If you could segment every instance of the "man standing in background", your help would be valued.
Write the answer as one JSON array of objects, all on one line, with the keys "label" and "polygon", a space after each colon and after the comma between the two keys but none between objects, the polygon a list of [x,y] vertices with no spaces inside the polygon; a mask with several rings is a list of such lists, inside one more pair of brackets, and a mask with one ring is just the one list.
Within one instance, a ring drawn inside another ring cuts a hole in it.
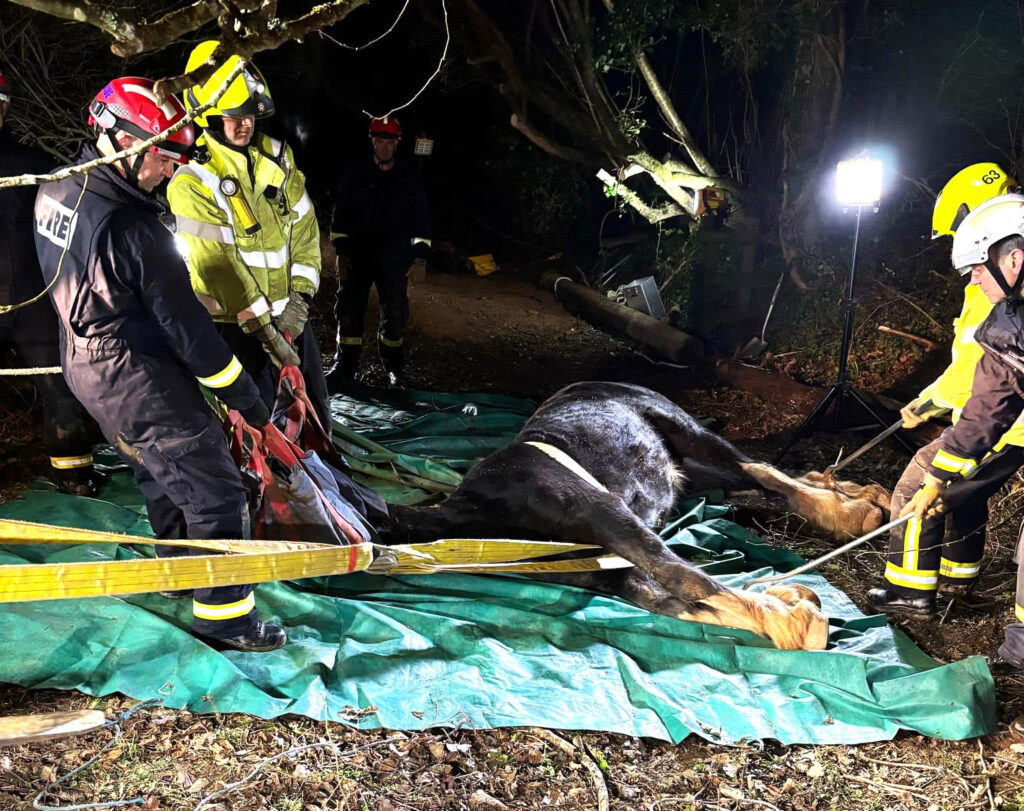
[{"label": "man standing in background", "polygon": [[339,272],[348,271],[340,284],[335,306],[338,329],[336,361],[330,375],[333,387],[353,378],[358,368],[363,338],[363,322],[371,286],[376,285],[380,306],[380,317],[377,338],[381,361],[392,385],[399,384],[404,358],[404,329],[409,317],[407,287],[409,274],[424,267],[430,246],[431,224],[421,177],[413,165],[397,160],[396,153],[402,130],[398,120],[392,116],[371,120],[369,131],[372,156],[343,175],[337,190],[330,236],[339,256]]}]

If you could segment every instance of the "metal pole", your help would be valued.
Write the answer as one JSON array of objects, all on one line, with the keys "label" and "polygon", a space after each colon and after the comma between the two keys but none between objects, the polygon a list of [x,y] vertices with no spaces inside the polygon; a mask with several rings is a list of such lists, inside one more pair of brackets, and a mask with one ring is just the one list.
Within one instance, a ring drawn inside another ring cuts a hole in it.
[{"label": "metal pole", "polygon": [[847,368],[847,362],[852,336],[856,304],[854,298],[854,289],[860,224],[863,207],[857,205],[851,262],[846,293],[842,339],[840,352],[837,382],[843,384],[848,381]]},{"label": "metal pole", "polygon": [[914,514],[909,514],[882,525],[875,530],[855,539],[840,547],[814,560],[808,562],[786,573],[752,579],[744,585],[742,589],[749,589],[756,584],[782,581],[816,568],[822,564],[846,552],[851,550],[876,537],[910,520]]}]

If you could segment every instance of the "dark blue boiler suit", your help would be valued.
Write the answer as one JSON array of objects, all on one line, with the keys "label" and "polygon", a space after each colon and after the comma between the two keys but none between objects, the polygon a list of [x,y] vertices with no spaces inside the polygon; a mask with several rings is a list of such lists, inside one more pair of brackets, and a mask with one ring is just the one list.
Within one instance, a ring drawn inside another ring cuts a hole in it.
[{"label": "dark blue boiler suit", "polygon": [[[198,384],[208,387],[231,408],[247,409],[259,395],[256,386],[218,334],[207,312],[192,291],[185,263],[176,251],[171,235],[158,218],[162,206],[130,184],[108,165],[84,174],[40,186],[35,207],[37,253],[46,282],[60,275],[50,294],[61,323],[61,365],[71,390],[97,421],[106,436],[130,466],[146,499],[149,518],[157,539],[248,538],[248,510],[242,478],[228,451],[223,429],[213,417]],[[210,636],[229,637],[244,633],[257,620],[251,585],[194,590],[194,631]],[[79,163],[98,157],[94,146],[83,150]],[[175,555],[174,548],[158,548],[158,552]]]}]

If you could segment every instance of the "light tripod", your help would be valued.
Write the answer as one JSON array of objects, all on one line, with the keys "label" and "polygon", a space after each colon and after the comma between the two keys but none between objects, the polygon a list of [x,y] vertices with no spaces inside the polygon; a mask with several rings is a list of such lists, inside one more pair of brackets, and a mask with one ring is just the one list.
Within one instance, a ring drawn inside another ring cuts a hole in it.
[{"label": "light tripod", "polygon": [[[831,406],[833,410],[834,424],[838,424],[844,401],[853,399],[880,427],[889,424],[879,414],[874,406],[850,382],[848,374],[848,356],[852,340],[856,307],[854,288],[860,224],[863,209],[869,207],[876,211],[881,191],[881,164],[875,161],[862,159],[854,161],[841,162],[837,168],[837,197],[848,208],[856,208],[856,214],[852,254],[843,306],[843,323],[837,377],[821,401],[798,428],[774,460],[777,465],[794,444],[812,431]],[[855,183],[863,184],[864,178],[856,173],[866,171],[877,171],[877,184],[865,189],[860,184],[850,192],[843,188],[844,175]],[[913,454],[915,450],[901,437],[897,435],[897,439]],[[865,166],[877,163],[877,167]]]}]

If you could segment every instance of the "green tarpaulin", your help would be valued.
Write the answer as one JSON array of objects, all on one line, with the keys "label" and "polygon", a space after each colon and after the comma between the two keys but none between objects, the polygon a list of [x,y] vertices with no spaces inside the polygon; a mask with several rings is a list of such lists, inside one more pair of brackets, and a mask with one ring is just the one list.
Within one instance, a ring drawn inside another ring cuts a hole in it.
[{"label": "green tarpaulin", "polygon": [[[752,634],[654,616],[617,599],[518,577],[451,575],[380,577],[358,574],[292,584],[266,584],[255,590],[260,613],[287,626],[290,643],[282,650],[264,654],[217,653],[189,634],[190,604],[153,595],[4,605],[0,612],[0,680],[31,687],[75,688],[96,696],[119,692],[140,699],[160,696],[168,705],[200,712],[245,712],[267,718],[289,712],[371,728],[419,729],[439,725],[484,727],[525,725],[608,731],[678,741],[691,732],[721,743],[771,737],[786,743],[851,743],[887,739],[903,728],[955,739],[986,733],[995,725],[994,684],[981,657],[939,666],[879,617],[863,617],[846,597],[817,575],[797,579],[819,593],[833,626],[828,652],[780,652]],[[395,456],[386,464],[401,471],[454,472],[443,463],[465,465],[514,433],[530,410],[529,404],[483,395],[407,395],[335,400],[335,420]],[[701,500],[691,500],[665,534],[680,552],[731,584],[800,562],[793,553],[769,548]],[[1,517],[144,535],[149,531],[139,496],[125,473],[116,474],[99,502],[36,489],[0,508]],[[123,557],[152,550],[98,546],[43,548],[0,546],[0,564]],[[409,448],[429,454],[437,469],[409,456]],[[401,498],[410,490],[397,480],[383,487]]]}]

